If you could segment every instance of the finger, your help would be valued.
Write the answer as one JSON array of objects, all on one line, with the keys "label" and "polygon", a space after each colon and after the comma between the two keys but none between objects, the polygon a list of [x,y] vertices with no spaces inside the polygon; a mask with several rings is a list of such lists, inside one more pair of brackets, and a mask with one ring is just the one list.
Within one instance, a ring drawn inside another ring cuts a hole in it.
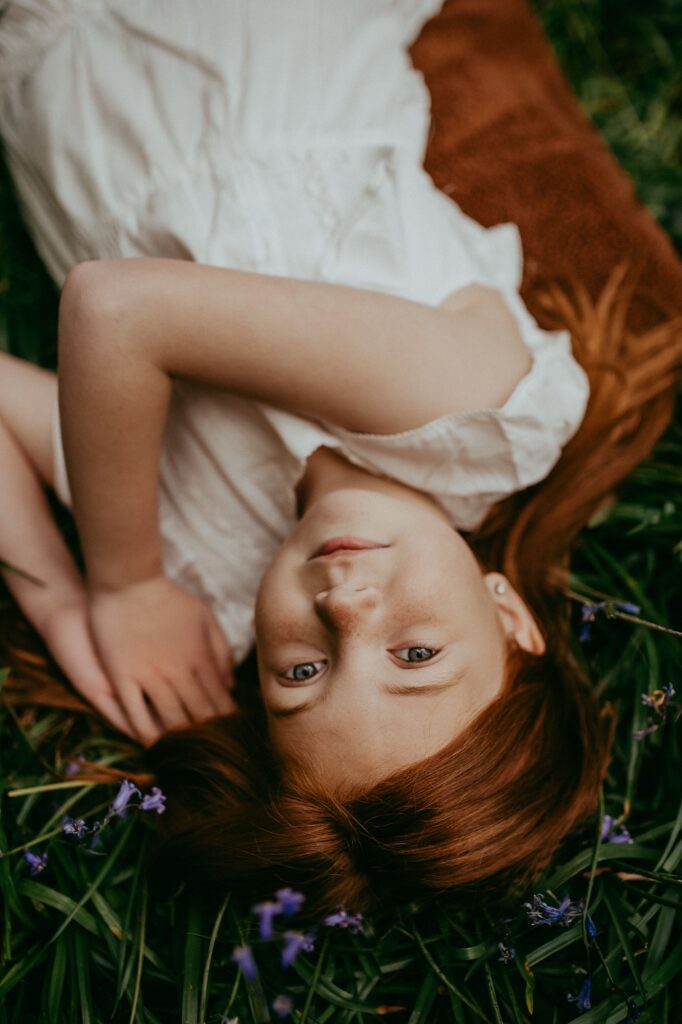
[{"label": "finger", "polygon": [[144,689],[148,701],[150,701],[158,716],[164,730],[168,730],[185,727],[191,724],[192,718],[188,713],[176,690],[172,679],[164,677],[151,681]]},{"label": "finger", "polygon": [[150,745],[156,741],[163,731],[162,724],[146,703],[143,691],[138,683],[133,680],[115,686],[121,703],[139,741],[146,746]]},{"label": "finger", "polygon": [[220,713],[216,708],[200,678],[198,670],[195,669],[176,677],[172,680],[177,698],[183,705],[191,721],[196,723],[214,717]]},{"label": "finger", "polygon": [[136,739],[136,732],[133,726],[120,703],[113,694],[97,693],[91,693],[90,697],[90,701],[99,713],[115,728],[132,738]]},{"label": "finger", "polygon": [[112,725],[129,736],[135,738],[135,731],[121,703],[117,698],[105,673],[92,651],[86,648],[83,652],[79,661],[77,673],[71,672],[70,680],[75,689]]},{"label": "finger", "polygon": [[230,691],[234,688],[231,670],[231,651],[225,641],[221,630],[219,639],[211,640],[211,627],[209,623],[207,630],[205,655],[197,667],[197,673],[201,683],[213,705],[216,714],[227,714],[234,709],[234,701]]},{"label": "finger", "polygon": [[211,618],[207,624],[208,642],[218,672],[230,689],[235,686],[233,659],[232,651],[223,631],[215,619]]},{"label": "finger", "polygon": [[234,702],[223,678],[218,672],[212,659],[208,657],[195,671],[195,678],[204,696],[210,711],[211,716],[225,715],[234,709]]},{"label": "finger", "polygon": [[[73,644],[69,649],[69,658],[61,657],[60,662],[65,669],[74,688],[114,727],[132,738],[136,738],[135,730],[116,695],[90,641],[88,633],[84,631],[82,639],[86,642]],[[72,654],[74,659],[74,670],[71,670],[71,658]]]}]

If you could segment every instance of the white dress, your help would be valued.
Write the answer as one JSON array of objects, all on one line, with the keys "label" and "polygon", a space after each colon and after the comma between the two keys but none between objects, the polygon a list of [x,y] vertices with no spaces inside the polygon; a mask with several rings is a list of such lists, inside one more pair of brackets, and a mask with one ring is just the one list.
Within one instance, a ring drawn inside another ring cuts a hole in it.
[{"label": "white dress", "polygon": [[[438,306],[448,293],[474,282],[498,288],[510,309],[533,358],[532,367],[502,407],[453,414],[397,435],[366,435],[311,421],[204,386],[176,383],[167,423],[160,469],[160,520],[166,572],[210,603],[240,661],[253,641],[253,604],[261,574],[295,522],[294,488],[309,456],[321,443],[335,448],[357,464],[433,494],[462,531],[479,526],[492,503],[547,476],[584,416],[589,390],[586,376],[572,356],[569,333],[542,331],[519,298],[523,256],[518,229],[511,223],[484,230],[437,188],[422,167],[429,125],[429,95],[407,52],[426,20],[439,11],[443,0],[95,0],[19,0],[6,5],[0,24],[0,128],[9,165],[37,248],[59,284],[71,266],[85,259],[159,254],[263,273],[354,285]],[[70,501],[56,407],[54,441],[57,492],[64,503]]]}]

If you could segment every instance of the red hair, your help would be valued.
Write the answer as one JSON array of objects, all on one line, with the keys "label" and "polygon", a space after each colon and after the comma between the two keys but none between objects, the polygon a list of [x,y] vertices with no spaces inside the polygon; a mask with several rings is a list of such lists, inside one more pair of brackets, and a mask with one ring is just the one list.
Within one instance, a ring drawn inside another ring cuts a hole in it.
[{"label": "red hair", "polygon": [[[682,316],[636,336],[626,328],[626,315],[636,282],[623,264],[616,268],[596,304],[581,285],[537,283],[532,299],[547,325],[571,331],[575,355],[590,377],[591,393],[584,421],[547,479],[497,504],[479,530],[466,537],[484,570],[502,571],[526,601],[543,633],[547,651],[541,657],[510,647],[503,691],[450,744],[430,757],[369,787],[338,797],[301,765],[284,770],[268,740],[263,711],[258,705],[229,717],[168,734],[144,755],[153,777],[168,796],[168,811],[161,819],[154,860],[158,872],[232,890],[251,900],[287,883],[306,890],[306,913],[314,918],[342,903],[352,910],[367,910],[383,902],[458,893],[461,900],[473,897],[515,898],[549,862],[564,837],[595,810],[608,759],[615,721],[600,710],[585,672],[574,653],[569,599],[565,596],[571,545],[596,510],[614,498],[614,488],[648,455],[672,416],[682,343]],[[15,676],[15,689],[33,685],[25,661]],[[43,675],[43,699],[55,690],[53,681]]]}]

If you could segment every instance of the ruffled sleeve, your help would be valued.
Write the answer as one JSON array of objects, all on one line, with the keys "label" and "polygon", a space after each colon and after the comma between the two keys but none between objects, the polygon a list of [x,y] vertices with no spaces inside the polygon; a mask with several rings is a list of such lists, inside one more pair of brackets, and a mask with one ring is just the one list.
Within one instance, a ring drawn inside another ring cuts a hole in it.
[{"label": "ruffled sleeve", "polygon": [[494,503],[546,477],[559,459],[562,449],[578,429],[584,417],[589,395],[589,379],[572,354],[569,332],[542,330],[526,307],[518,291],[522,273],[522,245],[517,227],[509,223],[486,229],[469,218],[443,195],[443,205],[456,215],[459,259],[456,283],[440,281],[428,301],[438,305],[448,292],[474,282],[497,289],[513,316],[532,357],[532,366],[501,407],[456,412],[404,432],[387,435],[356,433],[326,423],[324,427],[340,439],[347,458],[373,472],[389,476],[432,495],[446,509],[457,529],[472,530],[479,526]]},{"label": "ruffled sleeve", "polygon": [[454,413],[407,431],[388,435],[363,434],[328,425],[327,429],[340,439],[344,453],[351,461],[373,472],[391,477],[432,495],[448,513],[455,528],[470,531],[479,527],[493,504],[511,494],[543,479],[558,461],[563,447],[575,432],[583,418],[589,394],[589,387],[585,373],[571,356],[567,336],[536,350],[532,366],[502,407]]}]

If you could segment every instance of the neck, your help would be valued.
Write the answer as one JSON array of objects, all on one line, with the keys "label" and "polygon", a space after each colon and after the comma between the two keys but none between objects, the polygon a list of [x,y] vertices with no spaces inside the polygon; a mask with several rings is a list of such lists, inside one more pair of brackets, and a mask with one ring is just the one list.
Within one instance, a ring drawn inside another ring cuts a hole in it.
[{"label": "neck", "polygon": [[446,513],[430,496],[392,479],[375,475],[351,463],[331,448],[320,447],[308,458],[306,468],[296,488],[297,512],[299,519],[319,500],[331,492],[343,489],[358,489],[385,494],[437,510],[447,519]]}]

